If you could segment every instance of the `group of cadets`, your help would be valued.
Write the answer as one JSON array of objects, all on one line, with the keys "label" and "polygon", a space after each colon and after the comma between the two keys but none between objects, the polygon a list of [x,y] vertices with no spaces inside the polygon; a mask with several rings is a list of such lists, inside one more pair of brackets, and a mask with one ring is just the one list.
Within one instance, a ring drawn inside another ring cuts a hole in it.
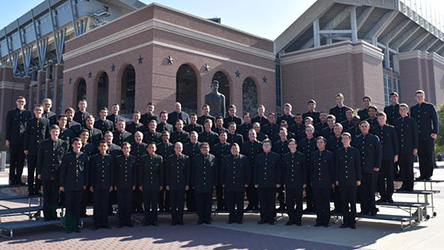
[{"label": "group of cadets", "polygon": [[391,104],[381,113],[368,96],[363,98],[364,108],[355,115],[353,109],[344,105],[344,95],[336,94],[336,105],[328,112],[317,112],[315,100],[308,101],[308,112],[292,115],[292,105],[283,105],[283,115],[277,117],[275,113],[266,114],[264,105],[258,105],[256,118],[247,113],[241,118],[236,115],[236,105],[229,105],[227,117],[212,117],[209,105],[202,105],[202,116],[182,112],[180,103],[176,103],[173,112],[161,111],[158,117],[154,112],[154,105],[148,103],[145,114],[135,111],[132,121],[127,122],[119,114],[119,104],[113,104],[111,115],[106,107],[100,109],[100,118],[96,120],[87,110],[87,100],[78,101],[78,111],[68,107],[63,114],[57,115],[51,111],[52,102],[47,98],[31,112],[25,110],[26,101],[23,96],[16,99],[17,108],[8,112],[6,122],[6,144],[11,152],[10,184],[20,184],[25,157],[28,165],[28,195],[38,195],[43,185],[45,220],[57,220],[56,208],[66,205],[66,224],[68,232],[80,232],[79,219],[86,214],[86,203],[93,203],[94,230],[108,227],[108,215],[113,213],[113,203],[118,205],[119,226],[133,226],[130,217],[133,212],[144,212],[144,226],[157,225],[158,211],[171,211],[172,225],[184,225],[183,217],[185,202],[188,211],[196,211],[199,224],[210,224],[214,190],[217,202],[217,210],[229,211],[228,223],[243,223],[245,193],[248,201],[247,210],[260,210],[260,224],[275,224],[277,194],[280,210],[288,212],[289,220],[286,225],[301,225],[303,196],[305,189],[306,211],[317,213],[316,226],[328,227],[330,219],[330,200],[334,200],[334,211],[343,213],[344,221],[342,227],[356,228],[356,202],[360,202],[362,214],[376,215],[375,194],[377,189],[383,202],[393,202],[394,178],[399,166],[402,190],[413,190],[413,163],[415,154],[419,156],[421,180],[429,180],[433,173],[434,161],[434,143],[438,130],[437,114],[433,105],[424,101],[425,93],[419,89],[415,94],[417,104],[410,109],[406,103],[399,104],[397,92],[390,95]]}]

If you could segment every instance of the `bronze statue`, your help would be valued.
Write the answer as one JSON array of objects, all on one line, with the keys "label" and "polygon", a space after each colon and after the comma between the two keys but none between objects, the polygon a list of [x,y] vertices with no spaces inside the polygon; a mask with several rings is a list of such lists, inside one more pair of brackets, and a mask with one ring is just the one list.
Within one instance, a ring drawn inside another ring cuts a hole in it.
[{"label": "bronze statue", "polygon": [[211,84],[212,92],[211,92],[205,96],[205,104],[208,104],[210,107],[210,114],[215,117],[219,117],[220,116],[225,117],[225,96],[219,92],[218,93],[219,83],[217,80],[213,80]]}]

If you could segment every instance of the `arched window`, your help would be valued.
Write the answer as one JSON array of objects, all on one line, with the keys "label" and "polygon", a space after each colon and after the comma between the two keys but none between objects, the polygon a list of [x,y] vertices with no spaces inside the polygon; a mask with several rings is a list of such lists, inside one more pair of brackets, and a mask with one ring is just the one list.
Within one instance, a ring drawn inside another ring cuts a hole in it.
[{"label": "arched window", "polygon": [[100,77],[97,84],[97,91],[96,114],[98,117],[101,108],[103,107],[107,107],[108,105],[108,90],[109,80],[108,76],[106,72],[103,72]]},{"label": "arched window", "polygon": [[257,95],[257,88],[255,83],[254,80],[248,77],[244,81],[242,86],[243,106],[243,113],[249,112],[250,113],[250,117],[255,117],[257,114],[257,108],[258,104]]},{"label": "arched window", "polygon": [[128,65],[125,69],[122,76],[121,83],[121,105],[120,110],[121,114],[130,114],[134,113],[135,105],[135,89],[136,75],[134,67],[132,65]]},{"label": "arched window", "polygon": [[182,64],[179,68],[176,75],[176,101],[182,103],[182,111],[189,113],[197,113],[197,95],[198,97],[197,91],[198,87],[197,86],[197,76],[195,72],[191,66],[187,64]]},{"label": "arched window", "polygon": [[83,99],[86,99],[86,82],[83,78],[79,80],[77,87],[76,101],[75,105],[77,105],[78,102]]}]

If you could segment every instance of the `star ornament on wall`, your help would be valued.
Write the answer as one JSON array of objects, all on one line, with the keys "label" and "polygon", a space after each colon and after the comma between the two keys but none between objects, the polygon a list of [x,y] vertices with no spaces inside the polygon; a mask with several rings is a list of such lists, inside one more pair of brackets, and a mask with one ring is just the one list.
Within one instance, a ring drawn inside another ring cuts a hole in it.
[{"label": "star ornament on wall", "polygon": [[138,64],[142,64],[143,62],[143,57],[140,55],[138,59]]},{"label": "star ornament on wall", "polygon": [[203,66],[205,71],[208,71],[206,72],[210,71],[210,67],[206,62],[204,66]]},{"label": "star ornament on wall", "polygon": [[268,80],[265,76],[262,78],[263,83],[267,83],[267,79]]},{"label": "star ornament on wall", "polygon": [[88,78],[91,78],[92,76],[92,72],[90,70],[88,73]]},{"label": "star ornament on wall", "polygon": [[240,73],[238,69],[235,73],[236,77],[236,78],[240,78],[241,73]]},{"label": "star ornament on wall", "polygon": [[111,66],[111,72],[114,72],[116,67],[114,64]]},{"label": "star ornament on wall", "polygon": [[166,59],[167,60],[167,64],[173,65],[171,64],[173,64],[173,60],[174,60],[171,56],[170,54]]}]

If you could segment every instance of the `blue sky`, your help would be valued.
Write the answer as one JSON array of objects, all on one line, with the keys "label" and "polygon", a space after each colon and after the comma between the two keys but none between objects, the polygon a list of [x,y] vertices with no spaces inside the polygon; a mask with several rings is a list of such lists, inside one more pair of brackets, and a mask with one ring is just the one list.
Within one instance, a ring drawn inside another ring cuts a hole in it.
[{"label": "blue sky", "polygon": [[[155,2],[198,16],[205,18],[220,17],[223,24],[260,36],[273,40],[278,36],[292,23],[313,4],[316,0],[277,0],[273,1],[269,0],[156,0]],[[0,29],[14,21],[20,16],[44,0],[2,0],[0,12]],[[410,2],[425,6],[425,1],[434,8],[429,7],[429,14],[431,8],[437,15],[439,10],[444,14],[444,0],[402,0],[408,3]],[[150,0],[140,0],[147,4],[154,2]],[[444,24],[444,19],[440,22]]]}]

